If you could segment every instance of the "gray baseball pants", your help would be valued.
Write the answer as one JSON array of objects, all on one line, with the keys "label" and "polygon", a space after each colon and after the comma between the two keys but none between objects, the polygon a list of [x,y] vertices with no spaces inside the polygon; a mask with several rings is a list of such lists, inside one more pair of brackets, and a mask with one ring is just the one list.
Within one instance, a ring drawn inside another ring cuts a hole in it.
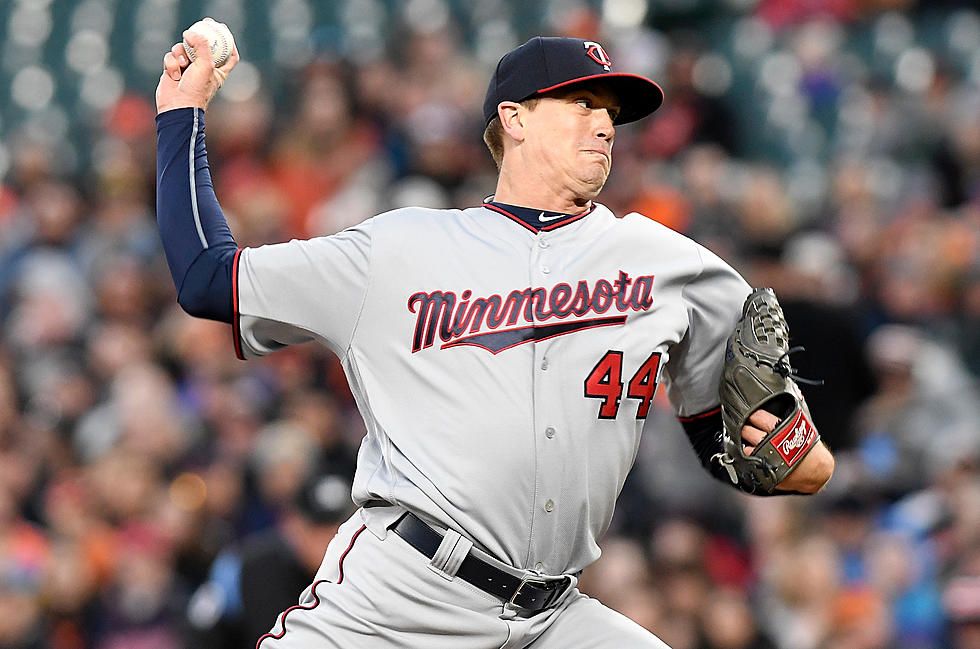
[{"label": "gray baseball pants", "polygon": [[501,600],[456,577],[450,580],[430,569],[429,560],[394,533],[365,523],[360,510],[342,525],[329,547],[313,584],[303,592],[297,605],[280,614],[272,630],[257,641],[256,649],[536,649],[670,649],[666,644],[634,622],[571,587],[554,607],[525,618],[506,606]]}]

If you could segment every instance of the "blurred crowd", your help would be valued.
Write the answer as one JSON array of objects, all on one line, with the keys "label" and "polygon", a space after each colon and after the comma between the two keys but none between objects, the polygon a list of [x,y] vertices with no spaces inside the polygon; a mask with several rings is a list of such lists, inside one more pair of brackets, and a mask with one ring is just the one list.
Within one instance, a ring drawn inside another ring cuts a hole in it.
[{"label": "blurred crowd", "polygon": [[[652,118],[617,130],[613,173],[600,199],[616,213],[639,211],[711,247],[755,284],[775,286],[790,323],[799,375],[825,382],[805,389],[816,423],[838,458],[835,478],[818,497],[752,498],[713,481],[701,470],[660,390],[601,558],[583,577],[582,588],[651,629],[675,649],[979,649],[980,637],[980,13],[968,3],[837,0],[676,1],[662,14],[641,0],[550,4],[539,31],[601,40],[618,68],[648,74],[664,86],[667,103]],[[349,484],[363,427],[335,357],[310,344],[245,363],[235,360],[228,326],[190,318],[179,310],[156,232],[154,212],[155,136],[152,86],[120,93],[82,136],[88,163],[72,166],[58,143],[32,128],[2,131],[0,193],[0,649],[162,649],[245,646],[273,623],[276,607],[289,606],[309,579],[337,523],[349,513]],[[380,49],[316,46],[270,79],[239,39],[244,62],[207,113],[208,148],[215,188],[240,246],[329,234],[399,205],[476,206],[494,189],[495,168],[481,141],[480,105],[493,61],[524,38],[502,29],[473,41],[448,10],[432,21],[406,19]]]}]

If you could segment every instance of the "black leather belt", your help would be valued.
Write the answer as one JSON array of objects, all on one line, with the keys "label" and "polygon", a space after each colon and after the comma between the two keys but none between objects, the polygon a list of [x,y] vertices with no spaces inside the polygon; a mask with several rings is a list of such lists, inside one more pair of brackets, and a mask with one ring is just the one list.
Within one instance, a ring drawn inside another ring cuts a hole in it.
[{"label": "black leather belt", "polygon": [[[537,577],[532,574],[524,577],[518,577],[505,572],[469,553],[463,560],[458,569],[456,576],[510,604],[535,613],[549,607],[563,594],[570,582],[568,577],[548,579]],[[412,513],[407,513],[389,529],[395,532],[411,546],[430,559],[434,556],[443,539],[441,535]]]}]

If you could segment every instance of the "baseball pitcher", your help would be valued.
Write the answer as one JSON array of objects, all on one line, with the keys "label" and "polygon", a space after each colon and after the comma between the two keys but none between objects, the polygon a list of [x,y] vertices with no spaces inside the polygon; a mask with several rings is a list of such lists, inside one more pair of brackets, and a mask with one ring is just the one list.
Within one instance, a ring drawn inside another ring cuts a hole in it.
[{"label": "baseball pitcher", "polygon": [[660,87],[646,78],[617,71],[600,43],[570,38],[534,38],[502,57],[490,81],[484,105],[485,139],[500,169],[495,193],[481,205],[462,210],[398,209],[331,236],[244,249],[236,245],[212,188],[205,148],[205,108],[238,60],[238,51],[216,68],[202,36],[186,31],[185,38],[200,54],[190,63],[179,43],[166,55],[158,90],[158,224],[182,308],[193,315],[232,323],[238,357],[254,359],[292,344],[315,340],[338,354],[366,426],[351,495],[359,508],[330,543],[315,579],[293,607],[278,615],[256,648],[554,649],[666,647],[656,636],[576,589],[578,576],[599,554],[599,544],[639,445],[641,429],[661,383],[705,468],[715,477],[752,494],[815,493],[834,469],[793,379],[785,321],[770,290],[753,291],[735,271],[704,247],[638,213],[619,217],[595,201],[610,171],[616,126],[649,116],[664,100]]}]

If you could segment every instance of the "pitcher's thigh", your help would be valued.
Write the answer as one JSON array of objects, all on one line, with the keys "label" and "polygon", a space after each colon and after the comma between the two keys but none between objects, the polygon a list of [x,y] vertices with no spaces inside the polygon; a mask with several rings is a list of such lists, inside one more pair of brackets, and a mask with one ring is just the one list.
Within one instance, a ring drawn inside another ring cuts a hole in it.
[{"label": "pitcher's thigh", "polygon": [[653,634],[625,616],[605,606],[595,599],[576,593],[576,599],[567,606],[549,627],[528,649],[622,649],[627,647],[631,649],[669,649],[671,648]]},{"label": "pitcher's thigh", "polygon": [[508,637],[507,624],[498,617],[502,606],[499,600],[458,579],[449,581],[428,568],[428,560],[394,533],[388,533],[385,539],[380,539],[364,526],[355,529],[343,526],[329,548],[315,584],[305,592],[299,605],[281,615],[272,630],[259,642],[258,649],[497,649]]}]

